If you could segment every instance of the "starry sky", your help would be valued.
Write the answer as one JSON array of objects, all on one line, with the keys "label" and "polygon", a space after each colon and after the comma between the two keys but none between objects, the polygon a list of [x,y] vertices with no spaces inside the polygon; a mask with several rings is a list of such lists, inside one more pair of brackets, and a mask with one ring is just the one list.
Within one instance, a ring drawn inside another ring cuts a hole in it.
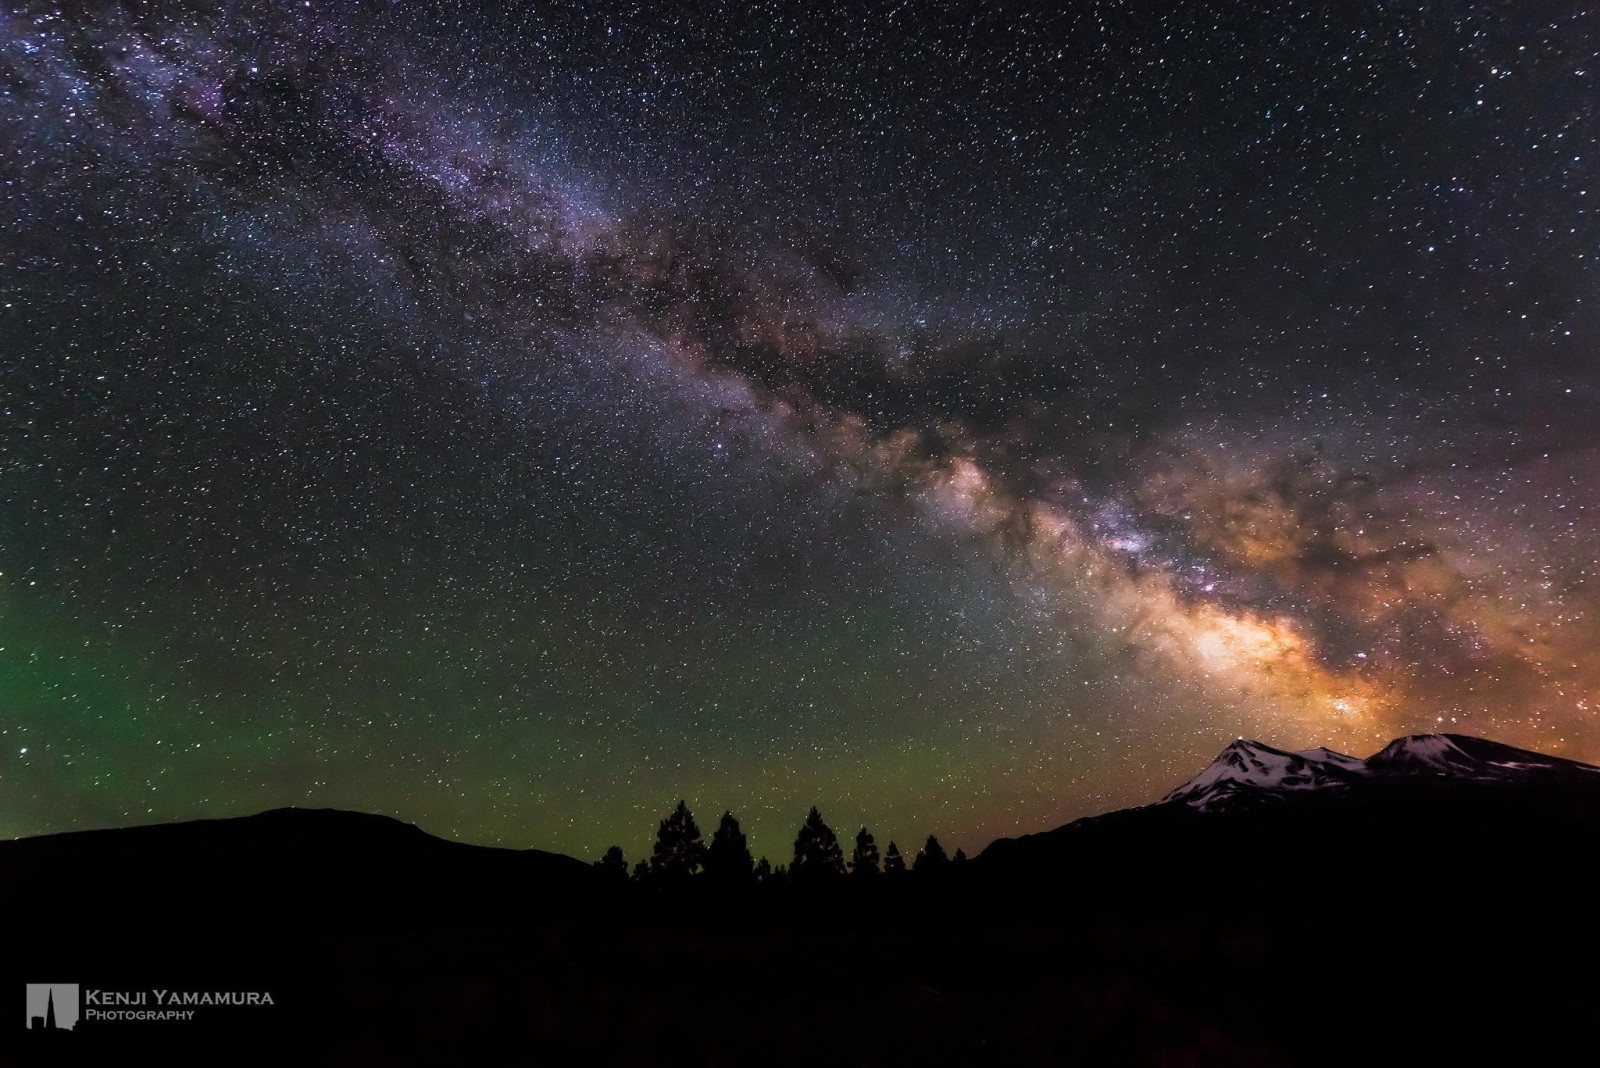
[{"label": "starry sky", "polygon": [[756,853],[783,859],[810,804],[842,831],[966,847],[1161,796],[1237,737],[1369,754],[1394,735],[1449,729],[1598,761],[1600,317],[1600,14],[1579,3],[1327,4],[1084,0],[1045,9],[989,3],[475,3],[462,0],[7,3],[0,19],[0,836],[235,814],[288,804],[380,811],[471,842],[638,856],[680,796],[708,826],[725,807],[741,815]]}]

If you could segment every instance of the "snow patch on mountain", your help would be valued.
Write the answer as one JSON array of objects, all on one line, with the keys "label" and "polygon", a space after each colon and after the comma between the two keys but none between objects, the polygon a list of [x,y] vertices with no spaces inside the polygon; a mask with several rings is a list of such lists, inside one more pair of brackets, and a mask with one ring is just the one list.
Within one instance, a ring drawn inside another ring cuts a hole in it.
[{"label": "snow patch on mountain", "polygon": [[1237,807],[1287,792],[1336,788],[1347,784],[1362,762],[1358,759],[1324,749],[1291,753],[1254,741],[1239,740],[1229,745],[1205,771],[1165,797],[1164,802],[1181,802],[1203,811]]},{"label": "snow patch on mountain", "polygon": [[1319,747],[1291,754],[1256,741],[1235,740],[1203,772],[1167,795],[1162,802],[1182,804],[1201,811],[1220,811],[1273,803],[1300,792],[1345,790],[1361,782],[1381,778],[1443,777],[1485,782],[1501,782],[1551,776],[1580,777],[1600,776],[1600,768],[1462,734],[1413,735],[1395,740],[1366,760]]},{"label": "snow patch on mountain", "polygon": [[1337,752],[1327,748],[1319,746],[1309,750],[1300,751],[1297,755],[1311,761],[1337,766],[1349,771],[1359,771],[1364,769],[1366,762],[1360,758]]},{"label": "snow patch on mountain", "polygon": [[1488,781],[1518,778],[1528,774],[1550,773],[1583,775],[1600,773],[1600,768],[1579,762],[1538,753],[1471,736],[1447,734],[1412,735],[1397,739],[1366,761],[1368,771],[1433,775]]}]

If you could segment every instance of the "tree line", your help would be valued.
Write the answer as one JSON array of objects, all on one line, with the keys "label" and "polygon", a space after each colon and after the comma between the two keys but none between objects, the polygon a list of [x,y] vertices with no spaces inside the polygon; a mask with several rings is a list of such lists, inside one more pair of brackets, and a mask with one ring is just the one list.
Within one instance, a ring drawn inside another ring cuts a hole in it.
[{"label": "tree line", "polygon": [[709,843],[704,842],[699,827],[685,802],[681,800],[674,811],[661,821],[649,861],[641,860],[630,871],[621,846],[611,846],[594,866],[616,882],[655,885],[680,885],[695,881],[728,886],[778,882],[802,882],[843,877],[863,878],[904,876],[911,872],[930,874],[968,861],[961,848],[951,857],[932,834],[909,865],[893,840],[881,857],[873,835],[863,826],[856,835],[854,847],[848,860],[836,835],[814,805],[797,831],[791,862],[773,866],[766,856],[754,859],[736,816],[726,810]]}]

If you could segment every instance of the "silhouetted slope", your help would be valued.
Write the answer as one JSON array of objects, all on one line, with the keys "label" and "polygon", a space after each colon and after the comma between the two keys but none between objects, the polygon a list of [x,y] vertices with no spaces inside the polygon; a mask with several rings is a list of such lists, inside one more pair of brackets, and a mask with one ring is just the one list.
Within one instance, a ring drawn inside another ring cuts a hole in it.
[{"label": "silhouetted slope", "polygon": [[0,842],[0,896],[15,909],[102,912],[109,902],[126,915],[247,916],[260,923],[361,924],[502,922],[581,900],[600,887],[591,867],[570,857],[539,851],[490,848],[445,841],[392,818],[345,811],[286,808],[246,817],[58,834]]},{"label": "silhouetted slope", "polygon": [[[32,1063],[247,1063],[696,1065],[915,1064],[1346,1065],[1352,1057],[1384,1063],[1588,1063],[1596,989],[1581,963],[1595,957],[1589,860],[1600,846],[1600,771],[1462,735],[1403,738],[1368,759],[1239,743],[1165,800],[993,845],[972,862],[899,878],[804,881],[743,888],[614,886],[571,857],[453,844],[391,819],[348,812],[283,810],[235,819],[58,835],[0,843],[0,902],[18,925],[0,958],[0,978],[11,990],[46,977],[102,986],[272,989],[279,999],[272,1016],[247,1014],[171,1029],[110,1025],[73,1036],[76,1062],[53,1050]],[[0,1063],[27,1063],[28,1034],[0,1028]]]},{"label": "silhouetted slope", "polygon": [[[901,903],[1021,892],[1174,904],[1226,903],[1243,907],[1295,898],[1333,902],[1355,896],[1562,894],[1581,886],[1600,839],[1600,768],[1457,734],[1400,738],[1366,760],[1318,749],[1293,754],[1254,742],[1233,742],[1200,774],[1156,804],[1088,818],[1051,831],[995,842],[964,872],[916,880]],[[112,899],[123,912],[191,918],[248,915],[257,923],[408,926],[539,921],[638,898],[632,887],[611,885],[580,860],[534,850],[516,851],[452,843],[386,817],[327,810],[283,809],[243,818],[63,834],[0,843],[0,898],[17,910],[94,912]]]},{"label": "silhouetted slope", "polygon": [[1245,740],[1229,745],[1208,768],[1155,804],[1087,818],[1050,831],[992,843],[977,860],[985,879],[1017,891],[1032,886],[1091,895],[1182,903],[1224,903],[1246,907],[1310,901],[1353,901],[1560,896],[1577,892],[1600,845],[1600,768],[1467,736],[1440,734],[1399,738],[1365,761],[1321,749],[1294,754]]}]

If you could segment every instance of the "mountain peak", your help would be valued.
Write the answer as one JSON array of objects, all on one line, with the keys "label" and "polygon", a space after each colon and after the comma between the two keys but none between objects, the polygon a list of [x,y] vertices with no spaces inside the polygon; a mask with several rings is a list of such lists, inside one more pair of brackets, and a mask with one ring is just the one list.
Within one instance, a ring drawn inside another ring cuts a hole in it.
[{"label": "mountain peak", "polygon": [[1500,780],[1536,771],[1578,775],[1600,774],[1600,768],[1585,763],[1526,750],[1470,735],[1441,733],[1404,736],[1394,740],[1366,761],[1367,769],[1378,772],[1405,773],[1486,780]]},{"label": "mountain peak", "polygon": [[1324,746],[1320,746],[1300,752],[1296,754],[1309,760],[1334,764],[1354,771],[1362,769],[1366,763],[1362,759],[1332,750]]},{"label": "mountain peak", "polygon": [[1558,775],[1566,778],[1600,776],[1600,768],[1467,735],[1441,733],[1412,735],[1393,740],[1379,752],[1364,760],[1321,747],[1290,753],[1258,741],[1241,739],[1228,744],[1208,768],[1167,795],[1163,802],[1178,802],[1204,812],[1266,804],[1295,792],[1346,788],[1357,782],[1375,779],[1448,778],[1488,783]]},{"label": "mountain peak", "polygon": [[1246,806],[1284,792],[1340,786],[1347,782],[1361,761],[1325,749],[1291,753],[1253,740],[1239,739],[1226,746],[1207,769],[1163,798],[1164,802],[1181,802],[1203,811]]},{"label": "mountain peak", "polygon": [[1267,754],[1288,755],[1284,752],[1258,740],[1239,738],[1228,744],[1219,754],[1219,759],[1223,756],[1230,753],[1249,754]]}]

